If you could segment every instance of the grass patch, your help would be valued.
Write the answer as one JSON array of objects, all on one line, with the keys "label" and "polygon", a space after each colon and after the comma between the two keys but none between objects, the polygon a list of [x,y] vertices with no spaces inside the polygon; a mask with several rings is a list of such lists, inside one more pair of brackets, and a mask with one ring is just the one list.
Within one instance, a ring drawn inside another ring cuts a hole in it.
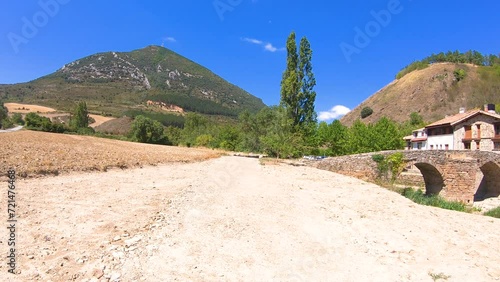
[{"label": "grass patch", "polygon": [[443,280],[447,280],[452,277],[447,275],[446,275],[443,273],[435,274],[437,273],[428,272],[429,276],[433,279],[433,281]]},{"label": "grass patch", "polygon": [[422,190],[415,190],[411,188],[406,188],[402,190],[402,195],[407,198],[419,204],[429,206],[437,207],[450,210],[465,212],[469,212],[469,211],[465,203],[454,201],[448,201],[438,195],[427,195],[422,192]]},{"label": "grass patch", "polygon": [[484,213],[484,215],[496,218],[500,218],[500,207],[498,207],[493,209],[488,211],[489,212]]}]

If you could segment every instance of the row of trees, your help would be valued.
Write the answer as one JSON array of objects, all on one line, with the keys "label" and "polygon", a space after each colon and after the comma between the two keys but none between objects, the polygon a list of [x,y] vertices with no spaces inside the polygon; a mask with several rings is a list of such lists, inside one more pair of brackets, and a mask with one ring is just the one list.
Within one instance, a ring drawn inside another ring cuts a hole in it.
[{"label": "row of trees", "polygon": [[397,80],[401,78],[407,74],[413,71],[422,69],[427,68],[429,64],[446,62],[455,63],[467,63],[476,65],[481,66],[495,66],[500,65],[500,56],[492,54],[488,55],[484,55],[477,51],[472,50],[462,53],[457,50],[453,52],[451,51],[445,52],[447,53],[442,52],[438,54],[433,54],[427,57],[422,60],[414,62],[402,69],[396,76]]},{"label": "row of trees", "polygon": [[203,116],[191,113],[186,116],[186,124],[183,130],[171,126],[164,131],[171,145],[196,146],[259,153],[264,153],[270,156],[283,158],[290,157],[299,157],[303,155],[315,155],[336,156],[386,150],[402,149],[404,145],[403,137],[410,134],[412,130],[424,126],[421,116],[414,112],[405,124],[400,124],[386,118],[382,118],[376,123],[367,125],[358,120],[350,127],[343,125],[337,120],[330,123],[322,122],[313,126],[307,134],[303,134],[294,124],[294,120],[289,117],[285,107],[276,106],[266,108],[254,115],[247,112],[240,114],[237,124],[218,125],[210,122]]}]

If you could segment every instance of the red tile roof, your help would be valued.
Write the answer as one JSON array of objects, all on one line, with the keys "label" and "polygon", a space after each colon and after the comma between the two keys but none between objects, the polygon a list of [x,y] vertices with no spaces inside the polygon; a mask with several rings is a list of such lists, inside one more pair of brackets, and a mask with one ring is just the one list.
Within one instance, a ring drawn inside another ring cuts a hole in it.
[{"label": "red tile roof", "polygon": [[481,110],[472,110],[467,112],[447,117],[441,120],[435,122],[425,127],[427,128],[448,125],[452,126],[477,115],[482,114],[490,116],[500,120],[500,115],[483,111]]}]

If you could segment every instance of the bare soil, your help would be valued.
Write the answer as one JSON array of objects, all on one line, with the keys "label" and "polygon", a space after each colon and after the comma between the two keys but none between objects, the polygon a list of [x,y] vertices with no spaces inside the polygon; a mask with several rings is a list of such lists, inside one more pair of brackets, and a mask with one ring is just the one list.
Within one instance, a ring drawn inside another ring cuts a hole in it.
[{"label": "bare soil", "polygon": [[[75,173],[36,179],[22,179],[18,181],[18,216],[19,276],[8,276],[5,263],[0,263],[0,281],[273,281],[430,281],[439,276],[451,281],[497,281],[500,276],[500,220],[417,205],[397,194],[360,180],[317,169],[284,164],[260,165],[258,159],[223,157],[201,162],[185,164],[169,164],[124,170],[116,169],[107,172]],[[186,155],[189,150],[175,148],[170,154]],[[0,206],[6,206],[6,197],[0,197]],[[124,147],[122,154],[127,155],[135,153]],[[1,212],[0,222],[6,222],[6,213]],[[2,253],[7,253],[5,242],[1,242]],[[7,236],[4,229],[0,241]],[[97,142],[93,146],[101,151]]]},{"label": "bare soil", "polygon": [[90,114],[89,116],[95,120],[95,122],[89,125],[89,126],[94,128],[98,126],[103,124],[104,123],[115,119],[116,118],[109,117],[105,117],[100,115]]},{"label": "bare soil", "polygon": [[139,167],[146,165],[154,165],[162,163],[200,161],[220,156],[221,152],[205,149],[192,149],[135,143],[93,137],[45,133],[24,130],[17,132],[0,134],[0,180],[6,176],[8,168],[15,168],[19,176],[26,177],[34,177],[48,174],[57,175],[61,173],[79,171],[105,171],[114,167],[122,168]]},{"label": "bare soil", "polygon": [[56,112],[56,110],[52,108],[37,105],[33,105],[16,103],[5,103],[4,106],[8,109],[9,113],[28,113],[32,112],[39,113],[47,113]]}]

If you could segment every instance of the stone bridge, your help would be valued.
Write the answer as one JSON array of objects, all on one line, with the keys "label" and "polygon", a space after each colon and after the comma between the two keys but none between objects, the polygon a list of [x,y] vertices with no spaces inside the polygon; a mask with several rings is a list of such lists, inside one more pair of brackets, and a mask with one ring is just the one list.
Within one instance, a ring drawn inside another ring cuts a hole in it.
[{"label": "stone bridge", "polygon": [[[471,204],[475,201],[480,201],[487,198],[498,197],[500,193],[500,154],[494,152],[478,151],[418,151],[390,151],[329,158],[313,163],[311,166],[363,179],[369,181],[375,181],[379,174],[376,162],[372,160],[372,155],[379,154],[388,156],[397,152],[403,153],[406,167],[405,171],[416,167],[421,173],[421,178],[425,184],[426,194],[438,194],[449,200],[456,200]],[[402,180],[400,175],[395,182]]]}]

